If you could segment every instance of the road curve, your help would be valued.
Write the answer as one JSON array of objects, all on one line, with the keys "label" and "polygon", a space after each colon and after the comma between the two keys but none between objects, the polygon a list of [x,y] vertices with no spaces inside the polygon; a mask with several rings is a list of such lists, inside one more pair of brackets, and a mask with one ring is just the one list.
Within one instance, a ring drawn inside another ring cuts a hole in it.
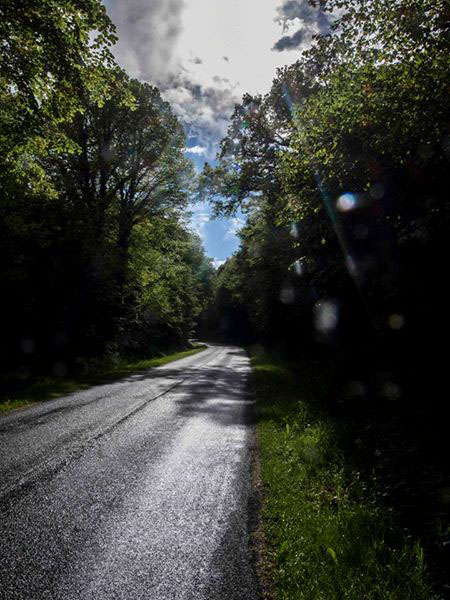
[{"label": "road curve", "polygon": [[176,599],[209,600],[256,600],[256,583],[248,541],[249,503],[251,496],[251,461],[255,441],[250,420],[252,404],[247,387],[249,364],[245,351],[235,347],[210,345],[204,352],[120,381],[97,387],[0,417],[0,599],[47,600],[163,600]]}]

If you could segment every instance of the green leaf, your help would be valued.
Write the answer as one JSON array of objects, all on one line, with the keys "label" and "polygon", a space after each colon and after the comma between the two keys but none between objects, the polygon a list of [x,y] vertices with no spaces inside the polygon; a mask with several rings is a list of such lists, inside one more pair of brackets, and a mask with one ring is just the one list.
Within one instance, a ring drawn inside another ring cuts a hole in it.
[{"label": "green leaf", "polygon": [[337,558],[336,553],[333,548],[329,547],[326,550],[326,552],[331,558],[336,564],[337,562]]}]

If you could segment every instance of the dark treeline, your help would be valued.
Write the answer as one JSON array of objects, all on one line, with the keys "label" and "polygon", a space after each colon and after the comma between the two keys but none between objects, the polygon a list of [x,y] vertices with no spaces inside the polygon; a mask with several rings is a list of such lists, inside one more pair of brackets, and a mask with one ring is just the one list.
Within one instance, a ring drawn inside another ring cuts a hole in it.
[{"label": "dark treeline", "polygon": [[[326,0],[319,5],[324,11],[337,11],[330,35],[315,36],[312,47],[291,66],[278,70],[270,92],[263,96],[246,95],[234,113],[228,135],[222,142],[217,167],[206,167],[202,176],[202,191],[213,199],[218,213],[229,214],[240,207],[248,216],[239,251],[219,269],[217,295],[210,321],[225,335],[248,342],[259,341],[284,352],[301,354],[323,365],[324,379],[331,368],[333,379],[329,402],[331,410],[362,418],[355,439],[381,419],[385,433],[395,420],[405,430],[404,455],[391,475],[403,492],[412,517],[421,510],[412,498],[422,484],[421,477],[429,477],[424,502],[442,517],[448,510],[448,497],[430,484],[433,474],[411,473],[407,485],[399,464],[411,468],[417,447],[445,467],[448,452],[447,347],[449,339],[449,297],[447,280],[450,171],[449,49],[450,17],[448,2],[419,0],[369,2]],[[378,462],[374,454],[365,460],[369,469]],[[448,489],[441,478],[436,488]]]},{"label": "dark treeline", "polygon": [[209,297],[213,267],[204,254],[199,239],[189,231],[187,206],[193,178],[192,165],[185,157],[184,130],[156,87],[130,79],[114,62],[109,47],[115,42],[114,29],[99,0],[71,2],[29,0],[18,3],[0,1],[0,36],[2,44],[0,63],[0,242],[0,274],[2,289],[1,334],[2,370],[26,377],[44,370],[63,375],[67,369],[90,358],[106,355],[145,355],[185,345]]},{"label": "dark treeline", "polygon": [[[321,2],[322,10],[341,9],[328,36],[316,36],[312,46],[296,63],[279,71],[267,96],[245,96],[241,105],[236,106],[227,137],[223,140],[217,167],[205,166],[201,187],[213,200],[218,213],[231,213],[239,207],[248,213],[248,222],[241,232],[241,249],[220,269],[215,321],[222,330],[249,339],[260,339],[289,348],[304,348],[320,354],[333,353],[345,363],[345,379],[362,381],[347,392],[362,394],[363,383],[375,370],[387,372],[378,386],[368,385],[366,389],[395,406],[413,390],[418,413],[434,404],[442,407],[441,395],[436,393],[435,384],[445,371],[445,355],[439,342],[448,343],[448,295],[445,271],[448,255],[450,116],[448,97],[448,40],[450,17],[446,3],[411,0],[404,2]],[[426,403],[416,387],[419,382],[425,384]]]}]

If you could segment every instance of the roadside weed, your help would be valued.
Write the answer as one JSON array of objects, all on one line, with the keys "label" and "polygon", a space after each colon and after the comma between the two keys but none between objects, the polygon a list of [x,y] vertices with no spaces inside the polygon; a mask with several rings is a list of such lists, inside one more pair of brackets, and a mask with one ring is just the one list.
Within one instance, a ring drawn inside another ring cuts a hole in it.
[{"label": "roadside weed", "polygon": [[391,511],[377,501],[378,494],[363,480],[339,447],[339,425],[320,412],[314,399],[314,388],[309,384],[311,373],[292,372],[288,364],[265,357],[260,351],[252,356],[253,386],[257,400],[258,433],[261,456],[261,475],[265,491],[262,516],[265,535],[272,548],[272,567],[277,599],[282,600],[436,600],[427,580],[425,555],[419,541],[415,540],[397,524]]}]

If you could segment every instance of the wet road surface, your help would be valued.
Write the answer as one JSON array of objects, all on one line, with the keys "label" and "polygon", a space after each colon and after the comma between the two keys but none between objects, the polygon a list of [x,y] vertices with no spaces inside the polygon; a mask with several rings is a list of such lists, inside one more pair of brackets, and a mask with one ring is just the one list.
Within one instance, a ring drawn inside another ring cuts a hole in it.
[{"label": "wet road surface", "polygon": [[205,600],[256,600],[256,585],[248,543],[249,502],[251,498],[251,461],[254,450],[253,430],[250,423],[252,404],[246,384],[250,366],[246,354],[240,348],[210,345],[204,352],[120,381],[97,387],[0,417],[0,595],[1,599],[152,600],[186,599]]}]

